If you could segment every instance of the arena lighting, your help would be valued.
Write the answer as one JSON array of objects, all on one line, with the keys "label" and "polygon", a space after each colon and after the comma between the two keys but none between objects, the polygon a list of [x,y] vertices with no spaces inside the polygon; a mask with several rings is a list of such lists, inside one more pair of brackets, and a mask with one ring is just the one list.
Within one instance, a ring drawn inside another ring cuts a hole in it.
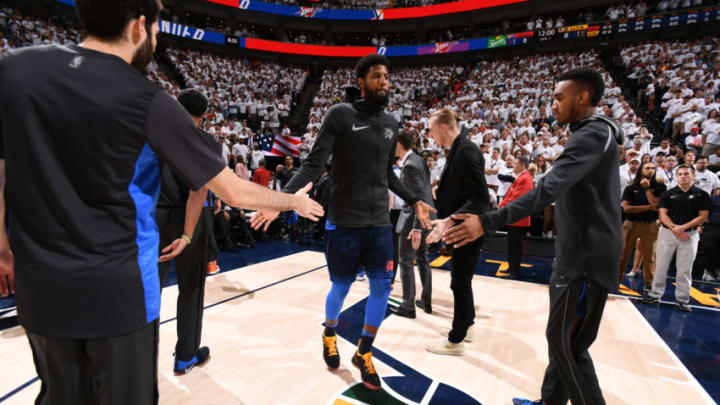
[{"label": "arena lighting", "polygon": [[346,20],[384,20],[417,18],[465,12],[525,2],[529,0],[465,0],[419,7],[353,10],[290,6],[264,2],[256,0],[205,0],[208,2],[245,10],[306,18]]}]

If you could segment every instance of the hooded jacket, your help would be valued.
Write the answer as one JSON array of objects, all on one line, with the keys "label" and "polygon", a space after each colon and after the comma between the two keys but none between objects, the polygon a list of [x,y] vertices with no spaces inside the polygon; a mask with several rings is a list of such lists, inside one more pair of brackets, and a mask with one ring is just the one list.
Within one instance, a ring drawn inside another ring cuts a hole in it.
[{"label": "hooded jacket", "polygon": [[569,125],[572,133],[563,152],[551,170],[538,182],[537,186],[518,199],[498,210],[480,216],[486,234],[541,210],[555,201],[556,211],[557,237],[555,243],[555,272],[571,280],[586,279],[593,281],[609,291],[619,287],[617,273],[622,247],[621,201],[617,191],[619,187],[619,152],[618,145],[623,143],[623,135],[617,125],[606,117],[593,115]]},{"label": "hooded jacket", "polygon": [[346,90],[345,102],[331,107],[325,117],[311,152],[307,159],[282,191],[294,193],[308,183],[319,178],[329,156],[333,155],[332,174],[333,184],[330,194],[328,217],[328,222],[333,225],[349,227],[384,226],[390,225],[388,188],[406,202],[412,204],[418,201],[418,197],[406,189],[393,170],[399,125],[392,115],[385,112],[383,107],[361,98],[359,89],[350,86]]}]

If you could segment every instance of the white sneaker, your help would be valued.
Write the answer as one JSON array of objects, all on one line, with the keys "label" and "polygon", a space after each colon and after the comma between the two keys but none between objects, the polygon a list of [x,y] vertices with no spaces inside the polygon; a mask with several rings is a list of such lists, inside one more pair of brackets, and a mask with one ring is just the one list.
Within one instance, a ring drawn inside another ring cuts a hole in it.
[{"label": "white sneaker", "polygon": [[703,275],[702,277],[702,281],[708,281],[712,282],[717,280],[716,279],[713,275],[712,273],[707,270],[705,270]]},{"label": "white sneaker", "polygon": [[552,239],[553,237],[553,233],[554,232],[550,231],[548,233],[548,238]]},{"label": "white sneaker", "polygon": [[442,339],[427,345],[426,350],[435,354],[460,356],[464,354],[465,348],[463,342],[459,343],[451,343],[446,339]]},{"label": "white sneaker", "polygon": [[626,277],[630,278],[634,278],[639,276],[641,272],[633,270],[626,274]]},{"label": "white sneaker", "polygon": [[[474,333],[472,325],[471,327],[469,327],[466,333],[466,337],[464,338],[464,342],[466,342],[471,343],[474,337]],[[451,329],[452,328],[443,328],[439,331],[441,335],[446,337],[448,336]]]}]

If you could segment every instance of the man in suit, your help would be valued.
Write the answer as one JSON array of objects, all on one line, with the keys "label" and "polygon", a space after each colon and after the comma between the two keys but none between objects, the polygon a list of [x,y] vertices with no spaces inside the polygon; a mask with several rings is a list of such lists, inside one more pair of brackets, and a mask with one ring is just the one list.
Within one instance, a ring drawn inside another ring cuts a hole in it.
[{"label": "man in suit", "polygon": [[[432,313],[431,305],[432,277],[427,255],[428,246],[424,239],[430,231],[423,231],[420,221],[416,217],[412,206],[404,202],[399,216],[396,229],[399,236],[399,266],[402,274],[403,302],[395,314],[412,319],[416,317],[415,304],[427,313]],[[412,134],[404,131],[399,134],[396,149],[396,155],[400,160],[401,170],[400,179],[408,190],[414,193],[421,200],[433,206],[429,169],[425,161],[412,150],[414,139]],[[415,278],[413,260],[417,263],[423,289],[421,300],[415,301]],[[433,214],[431,212],[431,219],[435,219]]]},{"label": "man in suit", "polygon": [[[509,278],[518,278],[521,268],[522,244],[522,235],[526,227],[530,227],[530,217],[526,217],[507,227],[508,233],[508,248]],[[501,208],[513,201],[519,198],[533,188],[533,178],[527,170],[530,161],[525,157],[520,157],[515,160],[514,171],[515,179],[499,206]]]},{"label": "man in suit", "polygon": [[[465,136],[459,136],[457,117],[454,111],[444,108],[434,112],[429,122],[430,133],[437,145],[450,150],[439,184],[437,195],[438,218],[444,219],[434,221],[435,228],[427,237],[427,243],[436,243],[455,222],[451,219],[451,215],[478,211],[487,212],[490,208],[490,200],[485,175],[484,159],[478,147]],[[478,262],[481,247],[484,239],[479,239],[460,248],[452,248],[451,283],[454,299],[454,312],[452,328],[440,332],[448,337],[426,346],[427,350],[437,354],[460,355],[464,353],[464,340],[471,340],[472,332],[470,328],[474,322],[475,313],[471,281]]]}]

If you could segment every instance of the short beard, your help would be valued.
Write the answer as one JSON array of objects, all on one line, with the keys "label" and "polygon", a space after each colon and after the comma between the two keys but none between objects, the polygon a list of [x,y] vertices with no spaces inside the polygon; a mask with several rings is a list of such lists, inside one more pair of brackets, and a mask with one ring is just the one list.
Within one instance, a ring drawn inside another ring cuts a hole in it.
[{"label": "short beard", "polygon": [[365,87],[365,91],[368,95],[367,100],[372,103],[379,106],[383,106],[383,107],[387,105],[389,100],[389,96],[387,92],[386,92],[385,96],[382,96],[377,93],[377,91],[373,91]]},{"label": "short beard", "polygon": [[147,39],[140,47],[133,56],[130,64],[142,74],[147,74],[147,67],[153,59],[153,53],[154,53],[151,40],[149,34]]}]

